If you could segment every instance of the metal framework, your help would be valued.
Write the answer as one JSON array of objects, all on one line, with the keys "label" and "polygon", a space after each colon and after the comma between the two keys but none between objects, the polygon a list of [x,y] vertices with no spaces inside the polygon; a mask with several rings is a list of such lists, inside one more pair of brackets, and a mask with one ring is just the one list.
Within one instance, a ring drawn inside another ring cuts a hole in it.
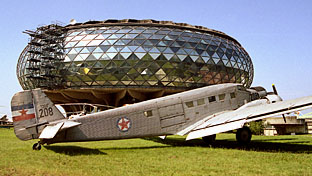
[{"label": "metal framework", "polygon": [[32,88],[47,88],[51,89],[62,86],[62,75],[61,77],[62,68],[61,64],[64,59],[64,46],[65,32],[64,27],[56,24],[52,24],[45,26],[40,27],[35,31],[27,30],[23,32],[30,35],[30,41],[28,45],[29,48],[28,51],[29,56],[26,62],[26,69],[28,73],[27,79],[28,78],[32,84]]}]

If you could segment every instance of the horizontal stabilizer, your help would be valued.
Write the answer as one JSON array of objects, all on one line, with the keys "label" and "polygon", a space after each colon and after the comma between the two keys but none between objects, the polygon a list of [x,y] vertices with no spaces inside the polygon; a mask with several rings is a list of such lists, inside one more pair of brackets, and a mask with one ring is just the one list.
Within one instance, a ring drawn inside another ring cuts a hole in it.
[{"label": "horizontal stabilizer", "polygon": [[67,120],[63,122],[65,123],[64,124],[61,129],[62,130],[70,128],[75,127],[81,124],[81,123],[73,121]]},{"label": "horizontal stabilizer", "polygon": [[65,130],[70,128],[75,127],[81,124],[81,123],[73,121],[67,120],[63,121],[59,121],[56,123],[51,123],[47,126],[46,126],[42,132],[39,137],[39,139],[50,139],[54,138],[57,133],[62,130]]},{"label": "horizontal stabilizer", "polygon": [[64,124],[64,122],[59,122],[61,123],[58,123],[54,125],[50,125],[45,127],[39,137],[39,139],[50,139],[54,138],[54,137]]},{"label": "horizontal stabilizer", "polygon": [[164,140],[165,138],[166,140],[166,135],[162,136],[158,136],[159,138]]}]

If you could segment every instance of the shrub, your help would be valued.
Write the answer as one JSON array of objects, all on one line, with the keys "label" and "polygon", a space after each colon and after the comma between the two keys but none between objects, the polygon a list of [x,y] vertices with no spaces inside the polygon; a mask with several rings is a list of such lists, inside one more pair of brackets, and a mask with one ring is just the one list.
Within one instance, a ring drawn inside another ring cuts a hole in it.
[{"label": "shrub", "polygon": [[252,134],[256,135],[260,135],[264,134],[264,125],[262,121],[253,121],[255,122],[250,122],[249,125],[250,131],[251,129]]}]

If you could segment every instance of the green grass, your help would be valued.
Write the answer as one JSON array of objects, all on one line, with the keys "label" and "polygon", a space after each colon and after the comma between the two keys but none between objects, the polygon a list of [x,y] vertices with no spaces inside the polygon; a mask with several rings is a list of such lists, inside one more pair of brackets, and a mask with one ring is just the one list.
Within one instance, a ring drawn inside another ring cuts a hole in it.
[{"label": "green grass", "polygon": [[41,151],[33,151],[32,146],[36,141],[21,141],[15,137],[13,129],[0,129],[0,175],[113,175],[312,175],[312,135],[278,136],[269,137],[261,136],[253,136],[252,142],[247,146],[241,146],[236,143],[234,134],[218,134],[216,143],[212,146],[206,145],[200,140],[194,140],[185,142],[183,137],[171,136],[164,140],[156,138],[137,139],[110,141],[89,142],[83,143],[69,143],[55,144],[43,147]]}]

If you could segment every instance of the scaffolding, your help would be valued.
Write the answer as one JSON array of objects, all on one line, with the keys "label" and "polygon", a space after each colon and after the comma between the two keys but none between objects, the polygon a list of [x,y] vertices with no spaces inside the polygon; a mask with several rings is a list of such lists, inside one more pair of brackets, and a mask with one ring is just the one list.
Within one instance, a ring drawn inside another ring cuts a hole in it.
[{"label": "scaffolding", "polygon": [[62,65],[64,58],[64,44],[66,31],[62,26],[55,24],[50,24],[52,25],[43,26],[36,29],[36,31],[27,30],[23,32],[30,36],[30,41],[28,44],[28,58],[26,62],[26,68],[28,73],[26,77],[28,79],[32,82],[32,88],[44,88],[51,89],[63,87],[62,70],[63,66]]}]

